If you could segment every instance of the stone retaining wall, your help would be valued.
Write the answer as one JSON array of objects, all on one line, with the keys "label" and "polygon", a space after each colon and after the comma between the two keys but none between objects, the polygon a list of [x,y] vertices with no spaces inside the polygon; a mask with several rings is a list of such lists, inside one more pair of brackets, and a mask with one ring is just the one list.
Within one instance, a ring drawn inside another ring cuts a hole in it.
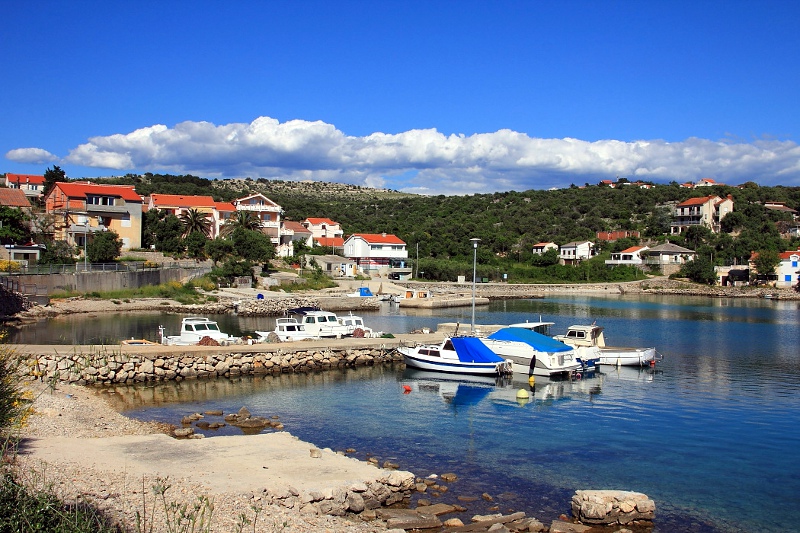
[{"label": "stone retaining wall", "polygon": [[63,354],[44,354],[30,357],[28,361],[28,376],[46,381],[52,380],[82,385],[94,384],[99,385],[124,384],[204,378],[212,378],[289,373],[305,373],[331,369],[373,365],[403,361],[402,355],[392,348],[374,348],[346,349],[302,349],[295,351],[286,351],[279,349],[273,352],[226,352],[222,347],[219,352],[198,354],[180,353],[170,356],[162,354],[128,354],[108,352]]}]

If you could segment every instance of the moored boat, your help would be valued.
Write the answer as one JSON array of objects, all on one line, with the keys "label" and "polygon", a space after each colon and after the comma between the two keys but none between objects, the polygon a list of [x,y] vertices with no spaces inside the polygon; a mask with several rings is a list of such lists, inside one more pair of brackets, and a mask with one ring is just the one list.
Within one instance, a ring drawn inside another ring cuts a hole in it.
[{"label": "moored boat", "polygon": [[407,366],[424,370],[461,374],[486,375],[491,376],[507,374],[511,372],[511,363],[493,352],[476,337],[448,337],[441,344],[431,345],[421,345],[414,347],[403,347],[397,348],[403,355]]},{"label": "moored boat", "polygon": [[567,377],[581,369],[581,365],[576,359],[575,349],[550,337],[545,336],[530,329],[515,327],[501,328],[485,338],[480,338],[483,343],[499,356],[512,362],[512,369],[514,373],[520,374],[551,377],[562,376]]},{"label": "moored boat", "polygon": [[221,345],[233,344],[241,341],[240,337],[234,337],[220,331],[217,322],[204,317],[184,317],[181,322],[181,329],[179,335],[171,336],[164,335],[164,326],[159,326],[159,334],[161,338],[161,344],[166,345],[179,345],[184,346],[195,345],[199,343],[207,337]]},{"label": "moored boat", "polygon": [[307,332],[304,325],[300,323],[294,318],[288,317],[276,319],[276,328],[272,331],[256,331],[259,342],[267,342],[272,332],[281,342],[288,342],[311,339],[315,338],[315,336]]},{"label": "moored boat", "polygon": [[599,364],[614,366],[646,366],[657,360],[657,355],[655,347],[638,348],[606,346],[602,327],[595,324],[589,325],[574,325],[569,327],[566,334],[554,336],[557,340],[574,347],[579,354],[583,352],[597,354]]},{"label": "moored boat", "polygon": [[378,336],[373,330],[365,325],[362,317],[351,313],[347,315],[338,317],[338,322],[342,325],[346,327],[348,332],[347,335],[359,338],[370,338]]},{"label": "moored boat", "polygon": [[316,308],[299,308],[289,312],[300,317],[298,322],[303,325],[306,332],[314,337],[325,338],[340,338],[349,335],[348,328],[340,323],[336,314]]}]

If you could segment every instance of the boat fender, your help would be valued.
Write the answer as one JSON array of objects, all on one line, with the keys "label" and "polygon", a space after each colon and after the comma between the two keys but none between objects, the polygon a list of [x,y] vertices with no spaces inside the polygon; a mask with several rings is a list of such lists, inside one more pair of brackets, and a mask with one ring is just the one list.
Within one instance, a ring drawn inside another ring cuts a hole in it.
[{"label": "boat fender", "polygon": [[410,386],[408,385],[403,385],[403,393],[405,394],[409,394],[411,391],[412,390]]},{"label": "boat fender", "polygon": [[582,378],[582,374],[580,372],[576,372],[575,375],[575,379],[577,380],[581,380]]},{"label": "boat fender", "polygon": [[535,384],[535,377],[534,375],[530,375],[528,381],[529,385],[532,386]]}]

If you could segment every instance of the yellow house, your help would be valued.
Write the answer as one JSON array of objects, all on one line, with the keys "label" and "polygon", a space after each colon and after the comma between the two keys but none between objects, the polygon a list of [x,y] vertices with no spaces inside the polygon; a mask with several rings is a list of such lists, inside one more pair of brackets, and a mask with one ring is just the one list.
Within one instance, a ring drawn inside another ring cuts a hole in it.
[{"label": "yellow house", "polygon": [[141,248],[142,218],[142,198],[136,192],[133,186],[121,185],[102,185],[85,182],[57,182],[45,199],[46,212],[56,215],[55,239],[64,240],[77,247],[84,246],[86,239],[91,240],[93,234],[99,231],[115,231],[123,243],[122,250]]}]

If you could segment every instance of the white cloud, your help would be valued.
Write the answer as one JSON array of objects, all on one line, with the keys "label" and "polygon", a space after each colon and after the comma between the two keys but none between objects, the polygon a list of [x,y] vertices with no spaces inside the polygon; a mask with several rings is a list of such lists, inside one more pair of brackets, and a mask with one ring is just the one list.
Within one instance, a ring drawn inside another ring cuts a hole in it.
[{"label": "white cloud", "polygon": [[[411,130],[395,134],[377,132],[363,137],[347,136],[332,125],[319,121],[292,120],[282,123],[270,117],[260,117],[252,122],[215,125],[208,122],[182,122],[171,128],[157,124],[128,133],[93,138],[72,150],[64,160],[69,164],[126,171],[191,173],[206,177],[238,177],[327,180],[438,194],[458,194],[512,189],[519,190],[588,183],[617,176],[661,182],[697,180],[706,176],[731,185],[750,180],[763,184],[800,185],[800,147],[794,141],[760,140],[751,142],[692,139],[672,143],[660,140],[626,142],[616,140],[544,139],[509,130],[469,135],[446,135],[434,129]],[[17,161],[35,152],[52,157],[51,153],[38,149],[23,149],[10,151],[5,157]]]},{"label": "white cloud", "polygon": [[5,155],[6,159],[19,163],[38,164],[43,164],[58,161],[59,158],[46,150],[39,148],[21,148],[8,151]]}]

